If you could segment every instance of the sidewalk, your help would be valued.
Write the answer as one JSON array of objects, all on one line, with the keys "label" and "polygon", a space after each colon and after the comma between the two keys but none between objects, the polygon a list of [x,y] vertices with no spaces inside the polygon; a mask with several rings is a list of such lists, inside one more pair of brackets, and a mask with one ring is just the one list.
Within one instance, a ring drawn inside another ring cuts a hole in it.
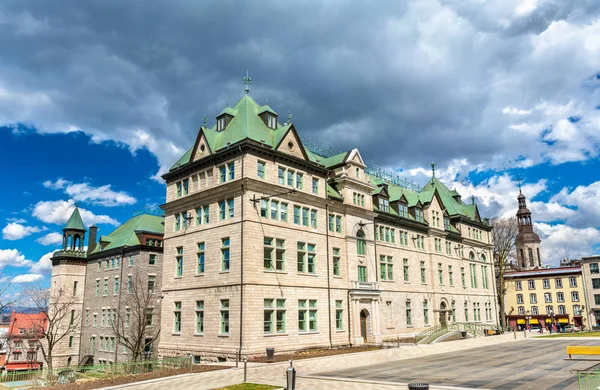
[{"label": "sidewalk", "polygon": [[[517,334],[517,339],[511,334],[454,341],[430,345],[406,346],[381,350],[293,361],[297,373],[296,390],[317,389],[325,388],[330,389],[407,389],[407,384],[396,384],[355,381],[346,379],[340,380],[336,378],[319,378],[318,373],[371,365],[386,362],[407,360],[413,358],[505,343],[516,342],[533,339],[529,337],[524,338],[522,334]],[[243,363],[240,367],[231,369],[172,377],[126,385],[118,388],[158,390],[166,387],[176,389],[212,389],[235,384],[243,383]],[[288,361],[280,363],[255,363],[248,365],[247,376],[247,382],[268,384],[285,387],[285,371],[289,365]],[[431,386],[430,389],[458,389],[455,387]]]}]

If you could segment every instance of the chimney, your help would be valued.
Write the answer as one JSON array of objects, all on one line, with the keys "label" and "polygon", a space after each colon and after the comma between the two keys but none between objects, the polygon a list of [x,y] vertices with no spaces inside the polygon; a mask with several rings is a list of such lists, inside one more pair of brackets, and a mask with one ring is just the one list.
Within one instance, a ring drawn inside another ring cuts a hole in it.
[{"label": "chimney", "polygon": [[96,225],[93,225],[89,227],[88,248],[88,254],[90,253],[95,249],[97,241],[97,229],[98,229]]}]

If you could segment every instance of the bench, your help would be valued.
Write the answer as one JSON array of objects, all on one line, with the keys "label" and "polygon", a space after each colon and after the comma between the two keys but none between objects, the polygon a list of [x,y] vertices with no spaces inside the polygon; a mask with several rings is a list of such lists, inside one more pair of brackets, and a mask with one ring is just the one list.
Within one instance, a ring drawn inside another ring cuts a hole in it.
[{"label": "bench", "polygon": [[568,353],[569,359],[571,359],[571,355],[600,355],[600,346],[567,346],[566,350],[567,355]]}]

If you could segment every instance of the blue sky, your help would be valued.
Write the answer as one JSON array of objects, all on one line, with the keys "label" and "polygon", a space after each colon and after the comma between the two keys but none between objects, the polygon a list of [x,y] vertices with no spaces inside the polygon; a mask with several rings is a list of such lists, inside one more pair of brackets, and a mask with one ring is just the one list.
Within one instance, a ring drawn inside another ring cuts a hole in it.
[{"label": "blue sky", "polygon": [[443,0],[381,1],[379,6],[344,0],[285,2],[274,0],[229,2],[163,1],[128,3],[112,0],[96,3],[67,0],[8,0],[0,2],[0,45],[4,50],[0,68],[0,161],[4,172],[0,208],[0,273],[21,286],[49,280],[49,255],[57,246],[57,235],[78,201],[85,224],[97,223],[103,235],[132,216],[134,210],[163,203],[164,189],[159,176],[191,146],[205,114],[210,126],[224,106],[233,104],[243,95],[242,77],[250,70],[252,97],[273,107],[283,119],[290,110],[301,137],[338,151],[357,147],[367,162],[389,169],[422,185],[431,174],[429,162],[436,161],[436,175],[466,199],[474,196],[484,217],[505,217],[515,215],[519,174],[541,239],[544,261],[556,266],[566,250],[571,259],[600,252],[600,109],[600,3],[596,1],[506,0],[448,2]]}]

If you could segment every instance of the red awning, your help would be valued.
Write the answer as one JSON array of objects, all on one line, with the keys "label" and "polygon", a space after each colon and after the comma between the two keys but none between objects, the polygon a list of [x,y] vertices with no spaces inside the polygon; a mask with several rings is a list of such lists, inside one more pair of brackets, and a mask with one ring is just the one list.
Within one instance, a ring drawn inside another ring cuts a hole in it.
[{"label": "red awning", "polygon": [[10,362],[6,364],[6,370],[8,371],[21,370],[36,370],[40,368],[40,364],[37,362],[34,363],[30,362]]}]

